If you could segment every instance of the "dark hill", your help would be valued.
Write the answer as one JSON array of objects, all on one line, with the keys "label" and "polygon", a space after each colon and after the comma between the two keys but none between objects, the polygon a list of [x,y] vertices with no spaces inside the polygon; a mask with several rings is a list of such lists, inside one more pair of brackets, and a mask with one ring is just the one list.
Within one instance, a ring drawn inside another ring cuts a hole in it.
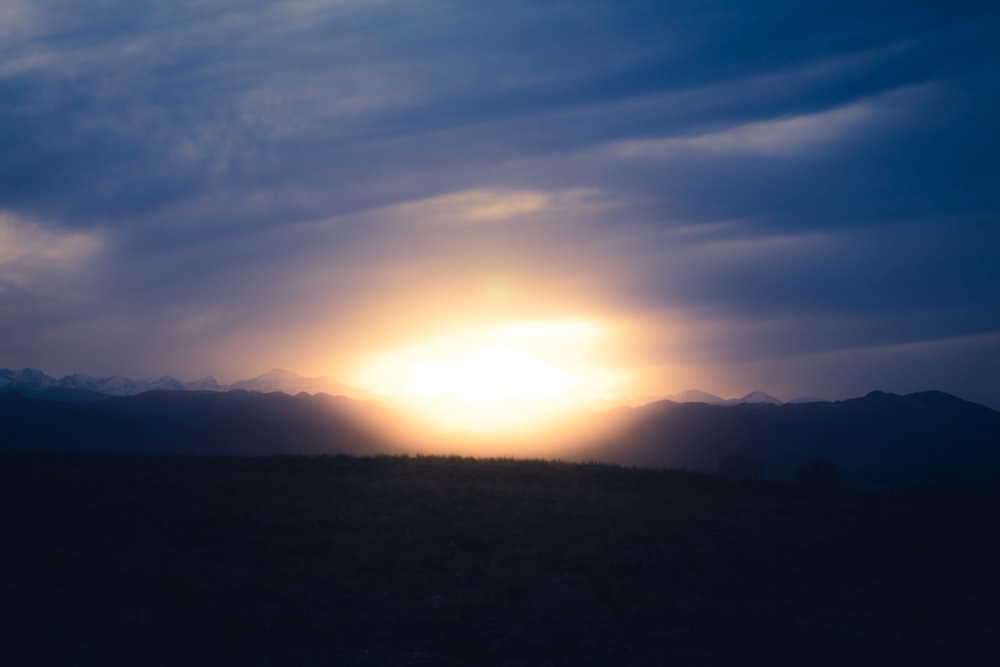
[{"label": "dark hill", "polygon": [[396,436],[390,429],[401,421],[384,405],[322,394],[290,396],[282,393],[153,391],[133,396],[113,397],[89,404],[34,399],[16,394],[0,394],[0,448],[8,450],[111,451],[153,453],[239,454],[332,453],[370,454],[395,451]]},{"label": "dark hill", "polygon": [[759,462],[767,476],[789,478],[802,466],[821,460],[836,471],[842,481],[863,486],[892,487],[932,482],[986,485],[1000,480],[1000,413],[940,392],[924,392],[902,396],[874,391],[865,397],[832,403],[710,405],[665,401],[588,416],[532,438],[430,435],[408,424],[400,414],[379,403],[325,395],[246,392],[153,391],[126,397],[71,396],[69,402],[15,394],[0,394],[0,450],[101,451],[219,454],[284,454],[426,452],[488,452],[492,455],[533,453],[575,460],[596,460],[628,465],[716,471],[722,458],[733,453]]},{"label": "dark hill", "polygon": [[713,472],[726,454],[735,453],[758,460],[769,475],[791,477],[799,466],[814,459],[832,460],[844,480],[862,485],[895,486],[932,482],[986,484],[1000,480],[1000,413],[941,392],[922,392],[903,396],[874,391],[864,397],[831,403],[711,405],[697,403],[681,404],[665,401],[611,413],[586,451],[586,457],[630,465],[688,468]]}]

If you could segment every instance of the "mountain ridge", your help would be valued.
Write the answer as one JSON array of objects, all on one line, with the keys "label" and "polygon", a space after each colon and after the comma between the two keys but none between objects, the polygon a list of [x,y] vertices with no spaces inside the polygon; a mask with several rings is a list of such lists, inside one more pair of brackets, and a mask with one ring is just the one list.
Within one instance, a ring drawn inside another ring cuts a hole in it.
[{"label": "mountain ridge", "polygon": [[878,391],[843,401],[795,404],[746,403],[713,405],[701,402],[683,403],[661,400],[638,407],[622,406],[598,413],[580,412],[541,434],[446,437],[421,428],[403,413],[381,403],[319,393],[266,393],[236,389],[224,392],[155,390],[129,396],[108,396],[81,389],[54,386],[36,374],[28,374],[38,390],[6,391],[0,388],[0,451],[62,451],[250,455],[343,453],[368,456],[386,453],[545,457],[642,467],[717,471],[725,457],[737,455],[757,462],[766,475],[790,480],[801,466],[823,460],[844,483],[879,488],[934,483],[986,485],[1000,483],[1000,412],[942,392],[928,391],[901,395]]},{"label": "mountain ridge", "polygon": [[667,400],[677,403],[702,403],[712,405],[768,404],[779,405],[787,403],[762,390],[756,389],[741,397],[725,398],[697,389],[691,389],[678,393],[655,398],[651,397],[630,402],[630,406],[637,407],[650,403]]},{"label": "mountain ridge", "polygon": [[[75,402],[95,402],[109,396],[116,397],[131,396],[153,391],[213,392],[246,391],[265,393],[279,392],[289,395],[299,394],[345,396],[357,400],[380,400],[380,397],[364,389],[345,384],[326,376],[306,377],[285,369],[275,368],[252,378],[237,380],[229,384],[221,384],[211,374],[192,381],[182,381],[168,375],[141,380],[116,375],[94,376],[76,373],[57,378],[37,369],[28,367],[19,370],[0,368],[0,392],[28,392],[32,397]],[[837,404],[854,399],[831,400],[811,397],[800,397],[786,402],[760,389],[756,389],[741,397],[725,398],[697,389],[688,390],[664,396],[648,396],[618,403],[610,402],[609,406],[637,408],[665,401],[682,404],[701,403],[709,405],[728,406],[751,404],[758,405]],[[906,394],[907,397],[921,394],[951,396],[944,392],[931,390]],[[874,390],[865,396],[895,394]]]},{"label": "mountain ridge", "polygon": [[716,470],[724,457],[734,454],[759,462],[766,474],[786,478],[793,477],[797,467],[819,459],[832,463],[844,480],[864,486],[889,487],[926,483],[957,483],[990,484],[1000,482],[1000,411],[938,391],[915,392],[903,395],[874,390],[864,396],[838,401],[801,403],[717,405],[664,401],[613,411],[607,423],[596,419],[588,430],[594,434],[582,449],[585,459],[642,467]]},{"label": "mountain ridge", "polygon": [[1,368],[0,373],[0,391],[24,391],[35,392],[38,397],[56,400],[77,400],[81,402],[94,402],[95,398],[89,394],[120,397],[137,395],[151,391],[200,391],[223,392],[241,390],[265,393],[278,392],[294,395],[304,392],[311,394],[324,393],[369,401],[374,395],[362,389],[344,384],[324,376],[316,377],[304,377],[283,369],[274,369],[254,378],[240,380],[228,385],[221,384],[211,375],[189,382],[183,382],[168,375],[146,380],[138,380],[116,375],[98,377],[81,374],[70,374],[58,379],[34,368],[16,370]]}]

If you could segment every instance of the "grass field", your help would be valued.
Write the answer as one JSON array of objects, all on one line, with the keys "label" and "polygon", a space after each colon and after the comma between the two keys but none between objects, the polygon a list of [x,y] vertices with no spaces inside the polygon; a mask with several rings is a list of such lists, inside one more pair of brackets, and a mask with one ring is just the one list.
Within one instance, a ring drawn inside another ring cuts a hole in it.
[{"label": "grass field", "polygon": [[249,458],[42,454],[2,454],[0,458],[0,619],[3,629],[0,663],[7,665],[465,665],[1000,664],[1000,493],[936,488],[882,493],[727,478],[701,474],[534,461],[388,457]]}]

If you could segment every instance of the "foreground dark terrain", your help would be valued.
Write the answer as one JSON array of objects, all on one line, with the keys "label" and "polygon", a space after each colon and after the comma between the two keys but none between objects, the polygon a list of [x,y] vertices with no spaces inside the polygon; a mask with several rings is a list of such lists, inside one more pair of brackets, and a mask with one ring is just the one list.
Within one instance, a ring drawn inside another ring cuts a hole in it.
[{"label": "foreground dark terrain", "polygon": [[9,453],[0,455],[0,628],[0,665],[127,665],[701,664],[999,664],[1000,493],[936,487],[886,493],[583,464],[444,458],[261,457],[251,458]]}]

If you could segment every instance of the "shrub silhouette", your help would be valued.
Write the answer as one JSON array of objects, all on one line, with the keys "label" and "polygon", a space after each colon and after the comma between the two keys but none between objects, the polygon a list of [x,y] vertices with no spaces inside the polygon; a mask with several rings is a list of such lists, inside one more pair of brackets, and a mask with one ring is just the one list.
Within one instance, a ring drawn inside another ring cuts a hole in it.
[{"label": "shrub silhouette", "polygon": [[761,479],[765,476],[762,465],[755,459],[749,456],[737,453],[730,452],[723,456],[720,461],[718,467],[719,474],[727,478],[744,480]]}]

